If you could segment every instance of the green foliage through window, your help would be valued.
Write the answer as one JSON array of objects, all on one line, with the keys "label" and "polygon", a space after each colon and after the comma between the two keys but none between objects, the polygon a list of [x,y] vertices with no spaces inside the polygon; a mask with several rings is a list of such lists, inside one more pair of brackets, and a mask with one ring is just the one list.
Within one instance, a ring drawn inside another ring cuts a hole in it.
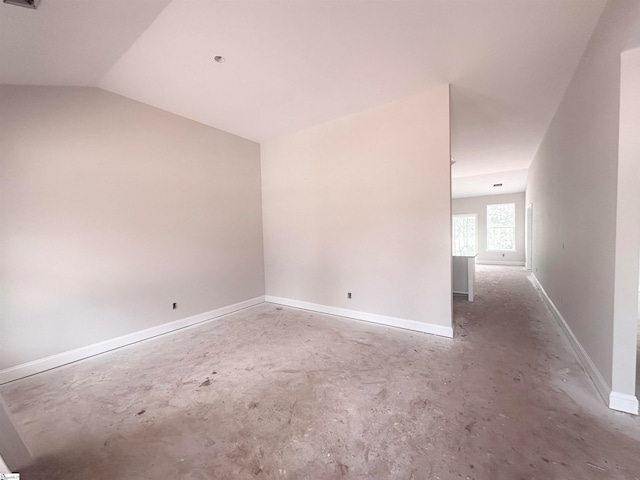
[{"label": "green foliage through window", "polygon": [[465,214],[463,215],[454,215],[452,218],[452,242],[453,240],[452,251],[454,256],[471,256],[476,254],[476,241],[477,237],[476,232],[476,214]]},{"label": "green foliage through window", "polygon": [[500,250],[504,251],[515,250],[515,204],[512,203],[508,204],[496,204],[487,206],[487,250]]}]

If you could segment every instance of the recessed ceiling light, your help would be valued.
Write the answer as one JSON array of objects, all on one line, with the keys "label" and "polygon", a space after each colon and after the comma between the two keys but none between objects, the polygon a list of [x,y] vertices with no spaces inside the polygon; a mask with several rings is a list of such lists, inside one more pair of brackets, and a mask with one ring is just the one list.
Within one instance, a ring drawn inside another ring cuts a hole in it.
[{"label": "recessed ceiling light", "polygon": [[492,187],[501,187],[504,185],[501,183],[497,183],[492,185],[494,186]]},{"label": "recessed ceiling light", "polygon": [[219,63],[224,63],[226,61],[225,57],[220,56],[216,56],[215,55],[214,60]]}]

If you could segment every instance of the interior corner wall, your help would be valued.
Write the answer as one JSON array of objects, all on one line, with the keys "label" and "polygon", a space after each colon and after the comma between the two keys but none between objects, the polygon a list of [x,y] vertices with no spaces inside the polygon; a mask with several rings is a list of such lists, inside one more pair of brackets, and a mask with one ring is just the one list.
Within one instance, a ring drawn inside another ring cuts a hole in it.
[{"label": "interior corner wall", "polygon": [[333,307],[450,327],[451,315],[449,93],[448,84],[431,90],[264,143],[262,149],[263,213],[267,295]]},{"label": "interior corner wall", "polygon": [[533,203],[533,266],[532,271],[609,387],[612,383],[613,319],[618,143],[619,135],[620,53],[625,50],[640,45],[640,2],[633,0],[617,0],[608,3],[550,125],[529,170],[525,203]]},{"label": "interior corner wall", "polygon": [[[259,144],[96,88],[0,86],[0,268],[1,274],[0,369],[89,345],[264,295],[263,254]],[[172,302],[178,302],[178,309],[172,310]]]},{"label": "interior corner wall", "polygon": [[[525,195],[523,191],[522,193],[456,198],[452,200],[452,214],[477,214],[477,243],[478,249],[476,263],[483,264],[497,264],[524,265],[525,261]],[[487,204],[515,203],[515,233],[516,247],[514,252],[505,252],[487,251]]]}]

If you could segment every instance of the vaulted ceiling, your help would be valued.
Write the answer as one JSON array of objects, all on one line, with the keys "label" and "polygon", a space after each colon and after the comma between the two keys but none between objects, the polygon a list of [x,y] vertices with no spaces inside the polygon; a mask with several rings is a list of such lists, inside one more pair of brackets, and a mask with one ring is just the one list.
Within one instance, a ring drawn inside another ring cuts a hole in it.
[{"label": "vaulted ceiling", "polygon": [[[501,182],[508,191],[523,191],[527,170],[605,5],[603,0],[102,0],[42,0],[37,10],[0,4],[0,83],[12,84],[96,86],[256,141],[263,141],[403,97],[444,82],[451,83],[454,195],[494,193],[489,186]],[[216,54],[226,57],[224,64],[213,61]]]}]

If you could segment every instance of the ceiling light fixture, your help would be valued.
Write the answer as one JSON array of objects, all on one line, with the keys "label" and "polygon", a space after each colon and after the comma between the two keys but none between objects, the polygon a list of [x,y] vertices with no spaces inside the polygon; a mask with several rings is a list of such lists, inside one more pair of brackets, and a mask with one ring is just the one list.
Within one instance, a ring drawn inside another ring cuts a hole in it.
[{"label": "ceiling light fixture", "polygon": [[214,60],[219,63],[224,63],[226,61],[225,57],[220,56],[216,56],[215,55]]},{"label": "ceiling light fixture", "polygon": [[492,185],[494,186],[492,187],[501,187],[504,185],[501,183],[497,183]]},{"label": "ceiling light fixture", "polygon": [[25,7],[33,9],[37,9],[38,6],[40,2],[40,0],[4,0],[2,1],[6,4]]}]

